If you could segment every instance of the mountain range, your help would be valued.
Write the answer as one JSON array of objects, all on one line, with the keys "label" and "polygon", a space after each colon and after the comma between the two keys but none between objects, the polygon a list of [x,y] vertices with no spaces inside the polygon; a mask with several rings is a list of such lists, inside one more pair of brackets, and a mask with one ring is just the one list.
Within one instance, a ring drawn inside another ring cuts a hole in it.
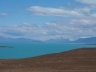
[{"label": "mountain range", "polygon": [[61,37],[56,39],[51,39],[44,41],[37,40],[25,38],[16,38],[18,39],[10,38],[6,38],[2,36],[0,36],[0,42],[27,42],[40,43],[96,43],[96,37],[84,38],[80,38],[76,40],[72,41],[68,40],[70,39],[65,39]]},{"label": "mountain range", "polygon": [[96,37],[92,37],[88,38],[80,38],[77,40],[76,40],[72,42],[79,43],[96,43]]},{"label": "mountain range", "polygon": [[0,42],[34,42],[36,43],[41,42],[39,43],[43,42],[39,40],[35,40],[26,38],[16,38],[18,39],[11,38],[7,38],[0,36]]}]

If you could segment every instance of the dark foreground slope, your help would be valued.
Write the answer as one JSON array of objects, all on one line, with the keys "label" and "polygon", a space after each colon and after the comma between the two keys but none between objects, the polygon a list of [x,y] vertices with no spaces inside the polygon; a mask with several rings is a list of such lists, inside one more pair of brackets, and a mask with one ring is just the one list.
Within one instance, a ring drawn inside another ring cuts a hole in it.
[{"label": "dark foreground slope", "polygon": [[52,54],[36,57],[24,59],[12,60],[0,60],[0,72],[96,72],[96,48],[84,48],[80,49],[72,50],[71,51],[54,54]]}]

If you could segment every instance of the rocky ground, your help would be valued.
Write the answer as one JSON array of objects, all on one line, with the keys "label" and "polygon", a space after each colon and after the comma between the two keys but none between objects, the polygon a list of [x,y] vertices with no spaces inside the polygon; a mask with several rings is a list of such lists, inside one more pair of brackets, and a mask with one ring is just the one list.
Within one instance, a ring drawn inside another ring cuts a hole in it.
[{"label": "rocky ground", "polygon": [[96,48],[81,48],[83,49],[78,49],[65,52],[60,53],[52,54],[45,55],[31,58],[21,59],[5,60],[0,60],[0,72],[96,72]]}]

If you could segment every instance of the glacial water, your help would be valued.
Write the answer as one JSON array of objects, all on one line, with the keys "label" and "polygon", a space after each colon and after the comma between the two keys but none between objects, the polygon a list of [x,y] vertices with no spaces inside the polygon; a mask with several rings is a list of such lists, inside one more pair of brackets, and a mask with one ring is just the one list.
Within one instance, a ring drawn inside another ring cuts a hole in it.
[{"label": "glacial water", "polygon": [[[14,59],[25,58],[38,56],[46,54],[57,53],[66,51],[78,48],[80,48],[85,47],[83,48],[88,47],[96,47],[94,45],[90,45],[78,44],[55,44],[41,43],[0,43],[0,46],[8,46],[4,48],[2,47],[0,47],[0,59],[11,59],[9,58]],[[6,48],[9,46],[10,47],[11,45],[11,48]]]}]

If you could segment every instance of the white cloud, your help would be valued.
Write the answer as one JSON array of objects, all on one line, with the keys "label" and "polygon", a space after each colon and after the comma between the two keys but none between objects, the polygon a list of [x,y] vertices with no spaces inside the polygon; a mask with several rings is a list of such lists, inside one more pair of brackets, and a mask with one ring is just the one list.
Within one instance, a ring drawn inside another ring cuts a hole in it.
[{"label": "white cloud", "polygon": [[[19,38],[21,37],[34,39],[39,40],[45,40],[63,37],[63,38],[67,38],[71,40],[78,39],[76,38],[89,37],[96,36],[96,8],[95,6],[96,0],[89,0],[91,1],[85,0],[76,0],[76,1],[87,4],[92,4],[90,5],[86,5],[82,7],[76,7],[72,9],[66,8],[65,7],[57,8],[46,7],[34,6],[27,8],[27,10],[31,11],[32,16],[33,15],[48,16],[56,16],[65,18],[69,18],[69,20],[65,20],[52,22],[47,22],[43,25],[30,24],[26,22],[24,22],[20,25],[19,26],[17,25],[12,26],[0,27],[0,36],[10,37],[15,38]],[[9,14],[3,13],[1,14],[0,15],[5,16]]]},{"label": "white cloud", "polygon": [[75,8],[75,11],[77,11],[81,13],[87,12],[86,13],[91,11],[92,8],[88,7],[84,7],[82,8]]},{"label": "white cloud", "polygon": [[58,38],[62,37],[66,39],[66,38],[69,39],[77,39],[81,37],[87,37],[96,36],[96,22],[95,18],[94,20],[75,19],[71,19],[73,20],[65,21],[60,21],[52,22],[48,22],[43,25],[39,26],[41,25],[37,26],[39,25],[30,24],[25,22],[21,23],[23,24],[18,26],[16,25],[14,26],[0,27],[0,36],[10,37],[14,38],[18,38],[22,37],[25,38],[29,38],[39,40],[45,40]]},{"label": "white cloud", "polygon": [[29,8],[26,9],[32,12],[31,13],[31,14],[45,16],[54,16],[67,17],[71,17],[82,16],[84,14],[77,12],[79,11],[65,9],[63,8],[57,8],[43,7],[37,6],[33,6]]},{"label": "white cloud", "polygon": [[92,5],[96,4],[96,0],[76,0],[76,1],[86,4],[94,4]]},{"label": "white cloud", "polygon": [[92,13],[94,14],[90,14],[91,17],[96,17],[96,13]]},{"label": "white cloud", "polygon": [[67,18],[76,18],[83,19],[81,18],[89,19],[87,18],[93,19],[91,18],[95,19],[92,17],[96,17],[95,15],[96,11],[95,12],[96,8],[95,6],[86,6],[80,7],[76,7],[72,9],[70,9],[62,7],[58,8],[44,7],[37,6],[33,6],[26,9],[30,11],[31,11],[31,15],[35,15],[44,16],[55,16]]},{"label": "white cloud", "polygon": [[9,13],[5,12],[1,13],[0,12],[0,17],[3,17],[9,15]]}]

